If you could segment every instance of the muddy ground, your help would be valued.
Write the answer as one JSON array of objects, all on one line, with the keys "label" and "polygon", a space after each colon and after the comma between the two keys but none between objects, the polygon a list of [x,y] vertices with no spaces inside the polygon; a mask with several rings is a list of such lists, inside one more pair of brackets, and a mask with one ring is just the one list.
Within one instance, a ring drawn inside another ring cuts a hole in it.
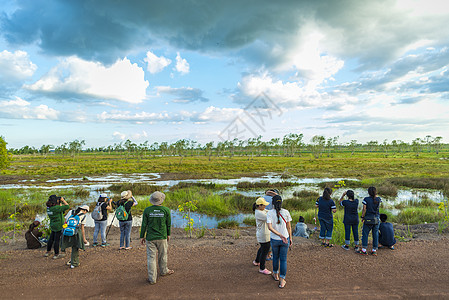
[{"label": "muddy ground", "polygon": [[[447,234],[439,235],[430,227],[407,228],[410,240],[397,243],[396,250],[380,249],[377,257],[364,257],[339,247],[322,248],[316,239],[295,238],[293,248],[288,255],[287,283],[285,289],[279,289],[271,276],[258,273],[258,268],[251,264],[258,248],[253,228],[234,230],[215,230],[207,232],[203,238],[187,238],[182,229],[174,229],[169,245],[169,267],[175,271],[173,275],[159,278],[156,285],[147,284],[146,255],[145,247],[138,244],[138,228],[132,228],[132,250],[118,250],[119,229],[112,227],[108,240],[111,246],[104,248],[88,248],[80,253],[80,267],[71,270],[66,264],[68,258],[56,260],[43,257],[44,249],[26,250],[24,238],[20,237],[15,245],[3,244],[0,248],[0,299],[7,299],[144,299],[253,299],[261,297],[275,299],[377,299],[387,297],[391,299],[449,299],[449,238]],[[88,235],[91,241],[92,229],[88,228]]]}]

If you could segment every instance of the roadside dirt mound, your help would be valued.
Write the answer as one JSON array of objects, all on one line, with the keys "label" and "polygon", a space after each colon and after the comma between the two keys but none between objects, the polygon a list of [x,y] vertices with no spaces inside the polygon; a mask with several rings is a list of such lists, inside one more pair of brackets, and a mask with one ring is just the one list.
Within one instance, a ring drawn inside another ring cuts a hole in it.
[{"label": "roadside dirt mound", "polygon": [[[0,252],[0,283],[2,299],[86,299],[90,298],[135,299],[149,298],[154,299],[251,299],[265,297],[288,299],[321,298],[337,299],[358,298],[449,298],[449,239],[445,236],[399,242],[396,250],[380,249],[378,257],[364,257],[339,247],[322,248],[316,240],[296,238],[294,247],[288,254],[287,286],[280,290],[271,276],[263,275],[251,263],[258,249],[254,229],[228,230],[218,230],[207,232],[203,238],[187,238],[182,229],[174,229],[169,250],[169,267],[175,270],[175,275],[159,278],[156,285],[147,285],[146,248],[139,245],[138,228],[132,228],[132,250],[118,250],[119,229],[113,228],[109,234],[110,247],[89,248],[80,253],[80,267],[71,269],[65,264],[69,258],[56,260],[42,257],[46,250],[25,250],[24,239],[19,240],[13,249]],[[91,228],[87,235],[92,236]]]}]

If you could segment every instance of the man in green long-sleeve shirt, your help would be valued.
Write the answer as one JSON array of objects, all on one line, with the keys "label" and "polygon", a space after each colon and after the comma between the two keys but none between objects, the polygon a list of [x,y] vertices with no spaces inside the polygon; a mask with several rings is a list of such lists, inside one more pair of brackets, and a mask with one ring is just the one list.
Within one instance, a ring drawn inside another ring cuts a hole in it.
[{"label": "man in green long-sleeve shirt", "polygon": [[167,264],[168,256],[167,258],[168,242],[170,238],[171,226],[171,219],[170,210],[166,207],[162,206],[162,204],[165,199],[165,194],[161,192],[157,191],[150,195],[150,203],[153,205],[146,208],[143,213],[140,235],[142,245],[146,244],[147,254],[148,280],[150,284],[155,284],[157,277],[157,266],[156,257],[158,262],[161,276],[171,275],[175,271],[168,269]]}]

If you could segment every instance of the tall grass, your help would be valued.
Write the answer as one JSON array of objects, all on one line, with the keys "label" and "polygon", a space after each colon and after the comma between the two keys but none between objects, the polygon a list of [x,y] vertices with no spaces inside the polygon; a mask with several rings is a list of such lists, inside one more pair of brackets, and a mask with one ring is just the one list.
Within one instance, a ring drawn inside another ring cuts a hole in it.
[{"label": "tall grass", "polygon": [[266,181],[253,182],[243,181],[244,182],[239,182],[237,185],[237,189],[267,189],[267,187],[274,188],[280,190],[283,188],[298,185],[298,183],[286,181],[282,181],[273,183]]},{"label": "tall grass", "polygon": [[149,195],[156,191],[160,191],[163,187],[155,185],[143,183],[122,183],[118,184],[114,184],[110,186],[109,185],[109,190],[119,193],[123,191],[130,190],[132,191],[133,195]]},{"label": "tall grass", "polygon": [[405,208],[399,212],[399,214],[394,218],[396,222],[409,225],[422,224],[426,222],[431,223],[441,221],[444,216],[438,209],[431,207],[408,207],[410,208]]}]

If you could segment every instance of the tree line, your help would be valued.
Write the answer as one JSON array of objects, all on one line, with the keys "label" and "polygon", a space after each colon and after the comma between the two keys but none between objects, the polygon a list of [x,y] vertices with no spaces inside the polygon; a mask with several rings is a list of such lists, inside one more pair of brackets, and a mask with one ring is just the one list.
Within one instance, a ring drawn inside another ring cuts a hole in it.
[{"label": "tree line", "polygon": [[337,152],[348,152],[352,155],[357,152],[373,152],[382,153],[386,156],[393,154],[412,153],[418,157],[423,152],[438,154],[443,149],[448,149],[449,145],[442,143],[442,137],[433,137],[429,135],[423,138],[415,138],[410,143],[400,140],[396,140],[379,142],[374,140],[365,143],[361,143],[356,140],[344,143],[339,143],[339,136],[333,137],[327,137],[320,135],[313,136],[309,142],[305,143],[303,134],[288,133],[281,138],[273,138],[267,141],[262,141],[262,136],[241,140],[236,138],[230,141],[210,142],[202,144],[196,141],[188,139],[180,139],[173,143],[165,142],[155,142],[151,143],[148,141],[138,144],[128,140],[111,145],[95,148],[85,147],[85,140],[75,140],[58,146],[50,145],[42,145],[39,149],[28,145],[18,149],[11,148],[7,151],[12,154],[39,154],[43,155],[54,154],[74,157],[81,152],[92,153],[123,154],[126,158],[133,157],[141,158],[148,156],[178,156],[182,158],[188,156],[208,156],[210,161],[211,156],[281,156],[288,157],[299,156],[305,153],[310,153],[316,158],[324,156],[330,157]]}]

